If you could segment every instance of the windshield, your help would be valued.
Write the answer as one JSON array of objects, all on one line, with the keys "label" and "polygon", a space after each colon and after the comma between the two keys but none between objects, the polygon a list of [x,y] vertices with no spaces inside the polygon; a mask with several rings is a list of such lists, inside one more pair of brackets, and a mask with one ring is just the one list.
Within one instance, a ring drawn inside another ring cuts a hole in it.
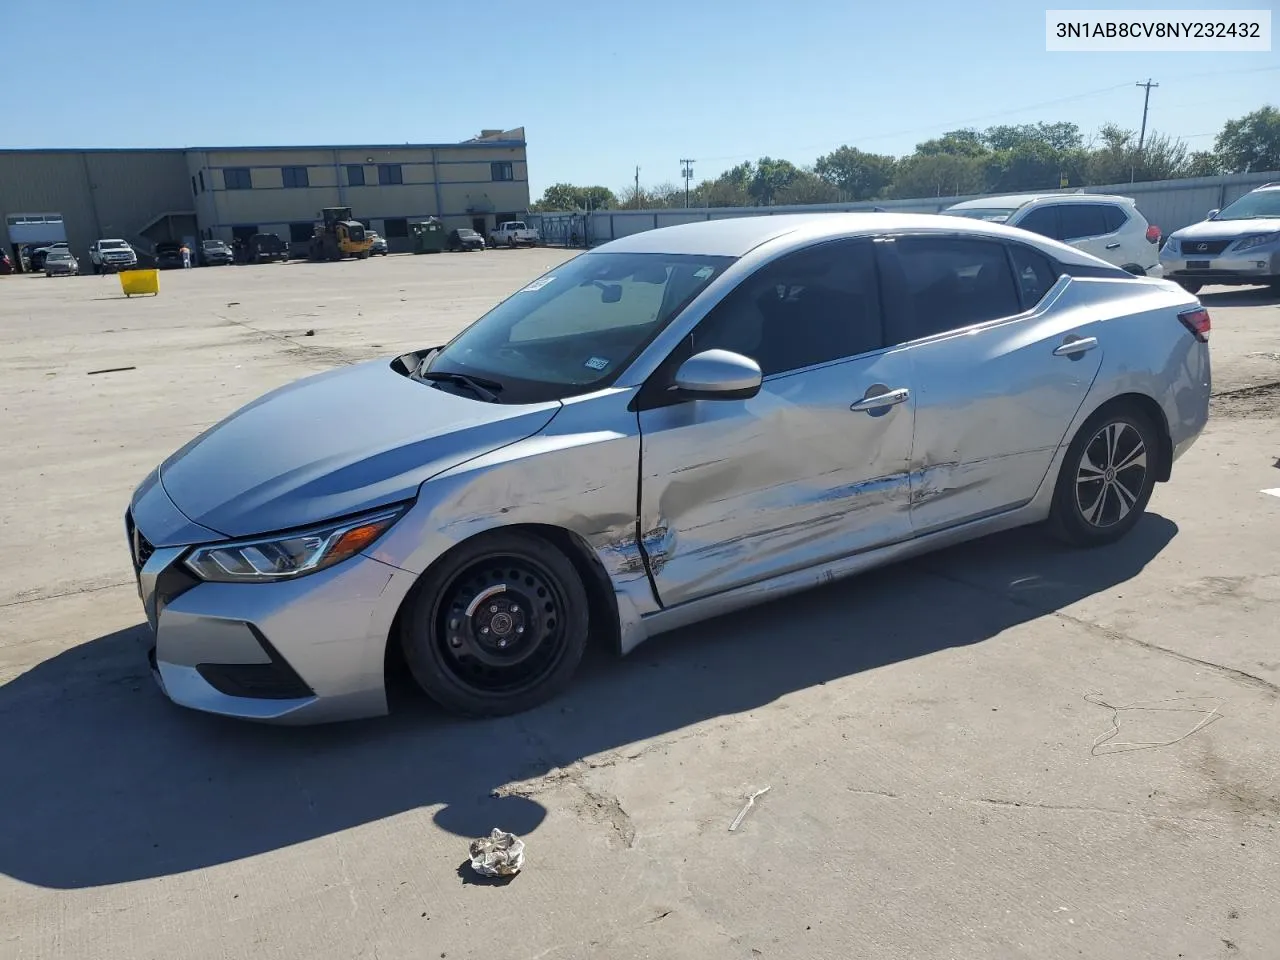
[{"label": "windshield", "polygon": [[943,210],[944,215],[959,216],[991,222],[1002,223],[1007,221],[1017,208],[966,208],[956,209]]},{"label": "windshield", "polygon": [[1270,218],[1280,218],[1280,190],[1272,189],[1252,192],[1238,199],[1218,213],[1213,219],[1218,220],[1236,220]]},{"label": "windshield", "polygon": [[460,237],[468,237],[466,238],[477,236],[476,232],[473,230],[464,228],[457,231]]},{"label": "windshield", "polygon": [[99,245],[101,249],[122,249],[128,247],[123,241],[113,240],[107,240],[105,241],[101,241]]},{"label": "windshield", "polygon": [[427,360],[420,372],[469,375],[497,384],[498,403],[528,403],[557,399],[601,388],[612,382],[673,317],[733,261],[726,257],[617,253],[584,253],[524,287],[470,326]]},{"label": "windshield", "polygon": [[60,250],[54,250],[49,253],[48,259],[53,260],[68,260],[72,259],[70,254],[68,252]]}]

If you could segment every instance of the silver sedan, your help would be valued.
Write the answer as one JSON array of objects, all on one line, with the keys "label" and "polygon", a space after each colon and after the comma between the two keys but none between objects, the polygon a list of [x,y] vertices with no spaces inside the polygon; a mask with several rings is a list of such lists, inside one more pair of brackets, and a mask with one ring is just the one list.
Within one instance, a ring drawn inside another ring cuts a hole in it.
[{"label": "silver sedan", "polygon": [[1042,522],[1070,545],[1107,545],[1133,529],[1153,490],[1206,425],[1210,387],[1209,316],[1196,299],[1169,281],[1133,276],[1069,246],[1013,228],[950,217],[880,214],[821,214],[720,220],[640,233],[580,255],[527,285],[444,345],[310,377],[266,395],[195,438],[167,460],[138,487],[125,518],[143,605],[155,635],[151,666],[168,697],[189,708],[254,720],[304,724],[385,713],[384,665],[397,647],[423,691],[448,711],[474,716],[522,712],[567,686],[590,639],[626,654],[651,635],[997,530]]},{"label": "silver sedan", "polygon": [[76,275],[79,271],[78,260],[66,249],[59,249],[55,248],[47,254],[44,264],[44,271],[47,277],[58,275]]}]

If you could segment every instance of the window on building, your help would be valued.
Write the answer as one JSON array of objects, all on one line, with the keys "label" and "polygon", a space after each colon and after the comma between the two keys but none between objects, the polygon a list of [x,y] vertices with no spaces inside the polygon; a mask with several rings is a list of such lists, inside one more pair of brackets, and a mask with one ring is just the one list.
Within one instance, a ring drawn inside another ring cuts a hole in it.
[{"label": "window on building", "polygon": [[888,319],[892,328],[891,342],[905,342],[968,326],[1018,314],[1022,309],[1004,245],[993,241],[949,238],[901,237],[894,242],[901,269],[904,289],[899,306],[890,312]]},{"label": "window on building", "polygon": [[283,186],[286,188],[304,188],[309,186],[308,169],[304,166],[287,166],[282,168],[282,174]]},{"label": "window on building", "polygon": [[223,172],[225,189],[229,190],[246,189],[252,189],[252,180],[250,168],[224,168]]},{"label": "window on building", "polygon": [[378,169],[379,185],[398,185],[403,183],[403,176],[401,164],[379,164]]},{"label": "window on building", "polygon": [[491,162],[491,180],[496,181],[511,181],[514,179],[513,172],[513,165],[510,161]]},{"label": "window on building", "polygon": [[739,352],[757,361],[766,376],[875,351],[883,346],[878,285],[873,246],[869,240],[844,240],[827,243],[794,253],[762,268],[729,294],[693,331],[691,349],[695,352],[718,348]]},{"label": "window on building", "polygon": [[198,174],[199,186],[200,192],[204,193],[206,189],[204,176],[203,171],[199,171]]},{"label": "window on building", "polygon": [[365,170],[363,165],[356,164],[346,165],[347,182],[349,186],[365,186]]},{"label": "window on building", "polygon": [[291,243],[304,243],[310,241],[314,233],[314,226],[312,222],[294,222],[289,224],[290,240]]},{"label": "window on building", "polygon": [[384,220],[384,228],[386,238],[408,238],[408,223],[406,218],[391,218]]}]

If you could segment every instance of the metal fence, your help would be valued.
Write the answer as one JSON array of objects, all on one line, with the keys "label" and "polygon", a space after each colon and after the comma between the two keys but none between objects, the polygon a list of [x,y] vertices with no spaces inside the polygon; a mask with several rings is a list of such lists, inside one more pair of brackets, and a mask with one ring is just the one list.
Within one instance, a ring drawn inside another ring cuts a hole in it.
[{"label": "metal fence", "polygon": [[[990,195],[958,196],[791,206],[690,208],[642,210],[604,210],[587,213],[561,213],[531,214],[527,219],[540,230],[545,243],[573,247],[593,246],[640,232],[685,223],[734,217],[810,212],[837,212],[881,210],[895,212],[936,213],[955,203]],[[1082,192],[1120,195],[1133,198],[1148,221],[1161,229],[1165,236],[1180,228],[1204,219],[1211,209],[1220,208],[1262,184],[1280,180],[1280,171],[1137,183],[1114,184],[1085,187]],[[1067,189],[1044,193],[1069,193],[1081,191]]]}]

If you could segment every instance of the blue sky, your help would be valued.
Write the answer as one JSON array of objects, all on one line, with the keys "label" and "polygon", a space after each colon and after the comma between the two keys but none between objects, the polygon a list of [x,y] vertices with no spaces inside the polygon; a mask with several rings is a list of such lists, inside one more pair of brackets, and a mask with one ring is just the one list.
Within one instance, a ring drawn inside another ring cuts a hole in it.
[{"label": "blue sky", "polygon": [[62,4],[12,3],[0,19],[9,85],[0,112],[0,147],[94,147],[250,144],[439,142],[466,139],[485,127],[526,126],[533,197],[551,182],[600,183],[617,190],[631,183],[638,164],[643,184],[680,180],[679,158],[694,157],[696,179],[711,177],[736,162],[769,154],[801,164],[842,143],[893,154],[909,153],[916,142],[958,126],[1062,120],[1077,122],[1086,134],[1111,121],[1137,129],[1143,105],[1138,80],[1154,78],[1149,129],[1184,137],[1195,148],[1208,148],[1224,120],[1280,100],[1280,48],[1267,53],[1049,53],[1045,51],[1045,8],[1275,9],[1275,0],[1190,4],[988,0],[909,2],[699,0],[598,3],[497,0],[469,5],[428,0],[262,0],[68,1]]}]

